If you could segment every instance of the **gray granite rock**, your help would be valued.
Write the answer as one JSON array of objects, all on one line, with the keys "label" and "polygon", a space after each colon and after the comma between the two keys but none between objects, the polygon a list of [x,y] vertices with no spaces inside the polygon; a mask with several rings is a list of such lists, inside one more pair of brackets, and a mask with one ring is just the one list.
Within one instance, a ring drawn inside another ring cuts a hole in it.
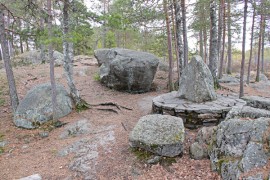
[{"label": "gray granite rock", "polygon": [[221,83],[239,83],[240,82],[238,78],[237,80],[237,78],[230,75],[228,75],[224,74],[221,79],[218,80],[220,84]]},{"label": "gray granite rock", "polygon": [[264,180],[263,175],[262,173],[256,173],[258,174],[247,176],[249,177],[243,177],[242,180]]},{"label": "gray granite rock", "polygon": [[253,96],[245,96],[241,98],[246,101],[248,106],[252,106],[251,107],[263,109],[270,110],[270,98],[265,97]]},{"label": "gray granite rock", "polygon": [[179,89],[177,95],[177,97],[184,98],[191,101],[200,103],[202,102],[216,100],[217,96],[214,89],[214,83],[212,75],[207,65],[205,64],[200,56],[194,56],[186,68],[184,68],[179,84]]},{"label": "gray granite rock", "polygon": [[115,58],[116,54],[110,49],[103,48],[105,49],[100,49],[94,50],[94,55],[98,62],[98,64],[100,67],[103,63],[107,64]]},{"label": "gray granite rock", "polygon": [[199,160],[205,158],[207,158],[207,152],[205,148],[206,147],[204,147],[197,142],[193,142],[195,143],[191,144],[190,149],[190,156],[192,159]]},{"label": "gray granite rock", "polygon": [[65,127],[65,130],[61,133],[60,138],[63,139],[71,136],[72,137],[84,134],[86,134],[90,132],[90,124],[88,120],[87,119],[83,119],[81,120],[80,120]]},{"label": "gray granite rock", "polygon": [[199,159],[208,158],[209,148],[211,145],[212,139],[215,137],[213,137],[217,128],[216,126],[211,126],[213,127],[204,127],[199,130],[196,136],[195,141],[190,147],[190,157],[193,159]]},{"label": "gray granite rock", "polygon": [[18,179],[21,180],[42,180],[42,178],[40,174],[36,174],[22,178]]},{"label": "gray granite rock", "polygon": [[236,107],[233,107],[229,112],[226,117],[226,121],[227,119],[240,118],[238,117],[250,118],[254,119],[262,117],[270,117],[270,111],[262,109],[255,108],[248,106],[240,106]]},{"label": "gray granite rock", "polygon": [[254,142],[250,142],[247,146],[246,150],[244,151],[242,159],[240,163],[243,171],[246,172],[253,168],[257,167],[261,167],[265,165],[266,165],[267,162],[269,158],[267,156],[263,149],[263,144]]},{"label": "gray granite rock", "polygon": [[[14,120],[13,118],[14,124],[18,127],[20,127],[28,129],[32,129],[37,127],[41,124],[47,122],[53,118],[53,113],[51,95],[51,86],[49,82],[44,84],[38,85],[34,87],[28,92],[24,98],[20,103],[14,115]],[[55,117],[58,118],[65,116],[72,111],[72,100],[68,93],[62,85],[56,85],[57,101],[57,106],[55,114]]]},{"label": "gray granite rock", "polygon": [[239,177],[241,173],[241,172],[238,167],[239,162],[237,160],[235,161],[228,161],[228,162],[226,161],[222,163],[221,162],[220,171],[219,169],[222,179],[227,180],[237,180]]},{"label": "gray granite rock", "polygon": [[148,115],[141,118],[140,119],[130,134],[129,138],[130,146],[135,147],[141,148],[161,156],[165,156],[172,157],[182,154],[183,150],[184,132],[185,134],[183,123],[181,118],[173,117],[174,116],[164,115],[155,114],[153,115]]},{"label": "gray granite rock", "polygon": [[[107,86],[107,87],[112,88],[118,90],[127,91],[133,93],[140,93],[149,91],[157,69],[159,63],[159,59],[155,56],[153,54],[131,50],[125,49],[116,48],[112,49],[108,49],[97,51],[96,55],[99,62],[102,65],[100,69],[100,76],[101,82]],[[103,54],[101,55],[97,55],[98,54]]]},{"label": "gray granite rock", "polygon": [[212,169],[221,172],[222,179],[237,179],[239,173],[246,172],[255,168],[264,166],[269,160],[266,150],[265,152],[263,146],[268,146],[269,140],[266,135],[269,134],[270,124],[270,118],[260,118],[258,119],[251,120],[235,119],[229,119],[220,123],[217,127],[217,130],[215,134],[212,139],[211,148],[209,152],[210,159],[211,161]]}]

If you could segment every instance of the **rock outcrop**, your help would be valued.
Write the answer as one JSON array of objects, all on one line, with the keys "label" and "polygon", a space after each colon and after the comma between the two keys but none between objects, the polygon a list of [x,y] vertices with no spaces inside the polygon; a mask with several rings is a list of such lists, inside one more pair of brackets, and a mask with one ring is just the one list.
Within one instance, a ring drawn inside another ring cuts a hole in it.
[{"label": "rock outcrop", "polygon": [[182,154],[183,150],[183,146],[184,136],[185,133],[183,123],[181,118],[179,118],[167,115],[160,115],[156,114],[154,115],[148,115],[141,118],[136,125],[130,134],[129,138],[130,146],[136,148],[141,148],[151,152],[158,155],[163,156],[173,157]]},{"label": "rock outcrop", "polygon": [[95,56],[97,59],[100,66],[101,64],[100,71],[100,76],[101,82],[105,84],[108,87],[118,90],[127,91],[133,93],[138,93],[145,92],[149,91],[157,69],[159,63],[159,59],[155,56],[149,53],[125,49],[115,48],[113,49],[101,49],[95,51]]},{"label": "rock outcrop", "polygon": [[212,139],[215,134],[216,130],[217,130],[217,126],[214,126],[210,127],[204,127],[199,130],[196,136],[195,141],[195,142],[191,144],[190,149],[190,157],[193,159],[199,160],[200,159],[208,158],[208,156],[211,146]]},{"label": "rock outcrop", "polygon": [[[40,64],[42,61],[43,60],[47,62],[48,61],[49,61],[48,53],[45,53],[44,56],[45,59],[43,59],[41,58],[41,54],[40,50],[31,50],[19,55],[19,56],[15,58],[18,59],[24,64]],[[62,65],[63,63],[64,55],[61,53],[57,51],[54,51],[53,53],[53,57],[55,60],[55,65],[58,66]]]},{"label": "rock outcrop", "polygon": [[[41,124],[53,119],[53,113],[51,95],[51,87],[50,83],[45,83],[47,84],[42,84],[34,87],[27,93],[25,97],[20,103],[14,115],[14,122],[16,126],[28,129],[32,129],[37,127]],[[72,100],[68,93],[62,85],[56,85],[57,101],[57,106],[55,114],[55,118],[59,118],[64,116],[68,114],[72,111]]]},{"label": "rock outcrop", "polygon": [[209,69],[207,65],[205,64],[200,56],[194,56],[190,62],[187,66],[183,71],[180,81],[179,85],[179,89],[177,95],[178,97],[187,99],[188,100],[199,103],[207,101],[217,100],[217,96],[214,89],[214,83],[213,78]]},{"label": "rock outcrop", "polygon": [[269,152],[270,130],[270,118],[260,118],[252,120],[234,119],[230,119],[222,122],[218,125],[215,137],[212,138],[211,149],[209,153],[213,171],[214,170],[217,170],[221,175],[223,179],[238,179],[241,173],[245,173],[255,168],[262,167],[268,163],[269,159]]}]

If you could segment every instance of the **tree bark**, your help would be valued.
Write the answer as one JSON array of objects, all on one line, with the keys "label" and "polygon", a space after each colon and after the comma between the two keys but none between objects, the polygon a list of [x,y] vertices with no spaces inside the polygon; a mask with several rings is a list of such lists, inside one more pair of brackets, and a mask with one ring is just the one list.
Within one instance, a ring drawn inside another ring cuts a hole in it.
[{"label": "tree bark", "polygon": [[169,21],[167,5],[167,1],[165,0],[163,0],[163,6],[165,14],[166,21],[167,37],[168,48],[169,62],[169,73],[168,77],[169,81],[168,84],[169,82],[169,91],[173,91],[174,89],[173,85],[172,70],[173,66],[172,65],[172,46],[171,35],[171,31]]},{"label": "tree bark", "polygon": [[205,25],[203,31],[204,46],[204,55],[205,63],[207,64],[210,62],[208,62],[207,47],[207,33]]},{"label": "tree bark", "polygon": [[67,80],[68,85],[70,89],[71,97],[73,98],[76,108],[82,101],[78,91],[75,86],[73,78],[73,66],[72,62],[73,54],[73,48],[71,43],[69,41],[68,43],[69,29],[69,15],[68,11],[70,3],[69,0],[64,0],[63,15],[63,45],[64,63],[64,68]]},{"label": "tree bark", "polygon": [[244,17],[243,28],[243,32],[242,49],[242,59],[241,63],[240,80],[240,89],[239,96],[240,98],[244,96],[244,73],[245,57],[245,48],[246,32],[246,27],[247,11],[247,6],[248,0],[245,0],[244,11]]},{"label": "tree bark", "polygon": [[257,67],[256,80],[254,81],[259,82],[260,80],[260,64],[261,52],[262,36],[263,27],[264,15],[261,14],[260,27],[259,39],[258,46],[258,54],[257,63]]},{"label": "tree bark", "polygon": [[223,10],[222,5],[224,0],[219,0],[219,4],[218,17],[218,47],[217,45],[218,51],[218,59],[220,62],[221,47],[222,41],[222,37],[223,21],[223,17],[222,19],[223,14]]},{"label": "tree bark", "polygon": [[175,0],[173,0],[174,9],[175,17],[176,33],[176,43],[177,47],[178,61],[179,77],[179,80],[182,73],[184,67],[183,50],[183,46],[182,39],[181,34],[182,36],[181,23],[181,8],[180,3]]},{"label": "tree bark", "polygon": [[6,37],[4,19],[4,8],[0,3],[0,37],[2,50],[4,63],[5,66],[6,74],[9,86],[10,99],[13,112],[14,114],[16,110],[19,103],[16,87],[15,81],[10,60],[9,52],[8,47],[8,43]]},{"label": "tree bark", "polygon": [[212,74],[214,81],[215,87],[218,87],[219,85],[217,79],[217,72],[218,54],[218,50],[217,45],[218,47],[217,30],[217,24],[216,26],[217,18],[216,11],[217,7],[216,0],[211,0],[210,3],[210,18],[211,22],[210,39],[209,57],[209,68]]},{"label": "tree bark", "polygon": [[261,52],[261,72],[264,73],[264,50],[265,36],[264,38],[265,34],[265,18],[264,18],[262,30],[262,42],[261,47],[262,45]]},{"label": "tree bark", "polygon": [[204,55],[203,44],[203,32],[200,28],[199,33],[199,45],[200,49],[199,52],[200,50],[200,55],[204,60],[205,64],[206,63],[206,59],[204,59]]},{"label": "tree bark", "polygon": [[182,15],[183,31],[183,44],[184,50],[183,48],[184,52],[184,67],[186,67],[188,63],[188,48],[187,33],[186,17],[186,13],[185,0],[181,0],[181,5]]},{"label": "tree bark", "polygon": [[227,10],[228,8],[227,14],[228,12],[227,21],[228,37],[228,47],[227,54],[228,58],[227,69],[227,74],[231,74],[232,72],[232,49],[231,44],[232,46],[231,39],[232,35],[231,30],[231,7],[230,3],[231,5],[231,0],[228,0],[227,5]]},{"label": "tree bark", "polygon": [[[48,52],[50,64],[50,75],[51,87],[52,97],[53,115],[53,120],[57,120],[55,115],[57,106],[57,102],[56,98],[57,98],[56,90],[56,86],[54,72],[54,61],[55,61],[53,57],[53,52],[52,43],[50,42],[48,46]],[[48,34],[49,40],[51,40],[53,35],[52,34],[52,11],[52,7],[51,0],[47,0],[48,18]],[[43,45],[42,43],[41,45]]]},{"label": "tree bark", "polygon": [[223,13],[221,18],[223,19],[222,22],[223,23],[222,26],[223,30],[222,28],[222,45],[220,57],[220,62],[219,75],[219,79],[221,79],[223,74],[223,67],[224,61],[225,45],[226,30],[225,19],[225,4],[224,0],[220,1],[222,2],[222,13]]},{"label": "tree bark", "polygon": [[252,59],[253,47],[254,31],[254,23],[256,14],[255,11],[255,7],[252,8],[254,8],[253,11],[253,16],[252,20],[251,33],[250,48],[250,53],[248,66],[247,79],[247,84],[251,83],[250,82],[250,77],[251,65]]}]

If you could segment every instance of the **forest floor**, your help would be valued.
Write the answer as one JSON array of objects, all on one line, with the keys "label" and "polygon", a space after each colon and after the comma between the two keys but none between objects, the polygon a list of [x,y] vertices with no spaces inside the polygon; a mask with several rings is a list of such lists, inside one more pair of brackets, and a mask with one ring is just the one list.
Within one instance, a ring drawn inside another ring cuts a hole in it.
[{"label": "forest floor", "polygon": [[[0,139],[4,140],[8,144],[4,147],[4,151],[0,156],[0,179],[5,180],[16,179],[34,174],[40,174],[43,179],[135,179],[178,179],[193,180],[197,179],[214,180],[221,178],[216,172],[211,171],[209,160],[193,160],[189,158],[188,151],[189,145],[193,141],[197,130],[186,130],[185,148],[183,156],[172,159],[162,160],[163,163],[155,165],[150,165],[146,163],[147,155],[134,151],[129,147],[128,136],[140,117],[145,115],[151,113],[152,98],[161,94],[168,92],[166,87],[167,81],[167,73],[158,71],[155,78],[152,91],[142,94],[131,94],[124,92],[118,92],[101,85],[97,78],[98,68],[94,58],[76,61],[75,63],[74,72],[75,83],[83,99],[92,104],[112,102],[131,109],[118,109],[114,107],[105,107],[114,109],[117,113],[109,111],[104,111],[100,110],[96,107],[80,112],[75,111],[59,120],[68,124],[64,126],[50,131],[44,128],[33,130],[22,129],[15,127],[12,121],[12,115],[7,93],[6,93],[5,73],[3,69],[0,69],[0,78],[1,82],[0,93],[4,94],[5,102],[0,103]],[[19,97],[21,100],[25,96],[26,92],[35,85],[49,81],[49,64],[37,65],[21,66],[14,69]],[[80,122],[88,129],[80,134],[63,137],[67,130],[68,126]],[[270,97],[269,89],[251,87],[246,86],[244,91],[248,94]],[[55,67],[55,76],[57,81],[67,87],[63,70],[63,67]],[[227,93],[238,92],[239,86],[227,87],[233,91],[223,90],[218,93]],[[48,132],[48,137],[43,136]]]}]

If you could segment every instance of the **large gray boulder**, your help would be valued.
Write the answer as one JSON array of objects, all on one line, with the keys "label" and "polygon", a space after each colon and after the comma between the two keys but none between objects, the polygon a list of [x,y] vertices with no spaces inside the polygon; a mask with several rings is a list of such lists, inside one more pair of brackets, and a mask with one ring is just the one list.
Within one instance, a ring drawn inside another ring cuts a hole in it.
[{"label": "large gray boulder", "polygon": [[114,59],[116,55],[113,49],[109,49],[105,48],[104,49],[100,49],[94,50],[94,55],[98,62],[99,67],[100,66],[104,63],[108,64],[109,63]]},{"label": "large gray boulder", "polygon": [[[19,59],[23,64],[40,64],[42,61],[43,60],[47,62],[49,61],[48,52],[45,52],[44,57],[46,59],[42,59],[41,56],[41,51],[39,50],[31,50],[19,55],[19,56],[15,58]],[[56,66],[64,64],[63,63],[64,55],[61,53],[57,51],[54,51],[53,53],[53,57],[55,60],[55,64]]]},{"label": "large gray boulder", "polygon": [[173,117],[174,116],[164,115],[155,114],[153,115],[148,115],[141,118],[140,119],[130,134],[129,138],[130,146],[136,148],[141,148],[161,156],[165,156],[172,157],[182,154],[183,150],[184,132],[185,134],[183,122],[181,118]]},{"label": "large gray boulder", "polygon": [[183,71],[180,81],[179,85],[179,89],[177,95],[178,97],[187,99],[188,100],[199,103],[207,101],[217,100],[217,96],[214,89],[214,83],[213,78],[209,69],[207,65],[205,64],[200,56],[194,56],[190,62],[187,66]]},{"label": "large gray boulder", "polygon": [[212,138],[211,149],[209,152],[209,154],[213,170],[217,170],[221,175],[223,179],[238,179],[241,173],[246,173],[254,168],[258,168],[262,167],[268,163],[269,159],[269,143],[270,137],[269,133],[270,127],[270,118],[260,118],[258,119],[251,120],[235,119],[231,119],[224,121],[219,124],[217,128],[216,135]]},{"label": "large gray boulder", "polygon": [[146,92],[149,91],[156,72],[159,61],[157,57],[149,53],[125,49],[115,48],[110,50],[104,49],[95,51],[95,55],[98,60],[99,64],[101,64],[100,71],[100,76],[101,82],[105,84],[106,86],[117,90],[121,90],[136,93]]},{"label": "large gray boulder", "polygon": [[[41,124],[53,119],[53,112],[51,96],[51,86],[49,82],[45,84],[37,85],[28,92],[25,97],[20,103],[14,115],[14,122],[16,126],[28,129],[32,129],[37,127]],[[55,118],[59,118],[64,116],[68,114],[72,111],[72,100],[68,93],[62,85],[56,85],[57,99],[57,106],[55,114]]]}]

